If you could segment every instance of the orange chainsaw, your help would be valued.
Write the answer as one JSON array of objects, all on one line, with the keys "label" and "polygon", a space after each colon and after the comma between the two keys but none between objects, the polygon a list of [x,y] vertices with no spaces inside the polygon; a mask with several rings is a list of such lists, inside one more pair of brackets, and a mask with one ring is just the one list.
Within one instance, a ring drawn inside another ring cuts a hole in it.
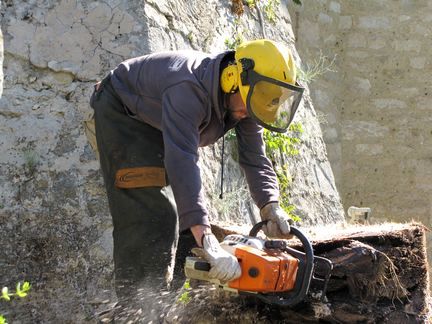
[{"label": "orange chainsaw", "polygon": [[208,281],[213,283],[226,290],[232,291],[245,295],[252,295],[269,304],[286,307],[295,305],[309,298],[309,293],[312,283],[315,289],[312,295],[320,297],[321,301],[325,300],[325,294],[333,266],[331,261],[322,257],[315,256],[310,242],[302,232],[295,227],[291,226],[291,234],[299,239],[302,245],[302,251],[289,247],[287,240],[280,239],[276,240],[266,240],[256,236],[266,221],[255,224],[248,235],[230,234],[220,243],[223,249],[237,257],[242,271],[241,277],[228,283],[222,284],[219,280],[209,278],[208,273],[210,269],[210,264],[199,257],[186,257],[185,272],[187,278]]}]

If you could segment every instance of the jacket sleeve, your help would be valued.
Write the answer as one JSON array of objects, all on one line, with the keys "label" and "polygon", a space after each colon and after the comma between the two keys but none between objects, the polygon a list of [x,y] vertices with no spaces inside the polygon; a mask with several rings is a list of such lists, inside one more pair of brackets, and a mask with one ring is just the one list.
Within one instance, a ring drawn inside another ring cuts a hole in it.
[{"label": "jacket sleeve", "polygon": [[257,124],[252,118],[246,118],[237,124],[236,129],[236,134],[238,143],[239,163],[245,173],[251,195],[257,206],[261,208],[268,203],[279,200],[279,192],[277,178],[270,160],[265,156],[265,146],[263,138],[263,128]]},{"label": "jacket sleeve", "polygon": [[169,180],[172,187],[177,206],[177,210],[179,215],[179,230],[182,231],[196,225],[209,225],[209,220],[204,198],[199,167],[198,166],[199,128],[200,124],[207,118],[209,104],[207,97],[202,90],[192,83],[186,82],[182,82],[165,90],[162,99],[162,120],[161,127],[163,134],[165,156],[164,161]]}]

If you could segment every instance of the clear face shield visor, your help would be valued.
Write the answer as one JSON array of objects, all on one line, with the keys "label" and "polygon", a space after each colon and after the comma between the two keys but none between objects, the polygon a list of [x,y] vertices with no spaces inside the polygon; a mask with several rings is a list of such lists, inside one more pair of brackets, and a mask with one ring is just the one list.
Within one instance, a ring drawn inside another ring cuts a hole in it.
[{"label": "clear face shield visor", "polygon": [[300,103],[304,89],[297,84],[295,86],[290,84],[267,77],[261,75],[252,70],[248,70],[247,75],[249,87],[246,104],[249,115],[255,119],[260,125],[269,130],[282,133],[287,131],[289,126],[292,121]]}]

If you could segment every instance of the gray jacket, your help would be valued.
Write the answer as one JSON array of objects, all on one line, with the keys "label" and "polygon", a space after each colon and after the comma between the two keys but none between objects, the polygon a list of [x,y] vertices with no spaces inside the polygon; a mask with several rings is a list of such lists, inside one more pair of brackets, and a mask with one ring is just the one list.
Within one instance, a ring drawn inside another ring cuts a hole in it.
[{"label": "gray jacket", "polygon": [[192,51],[179,51],[157,53],[127,60],[111,71],[111,83],[132,117],[147,123],[162,131],[164,143],[164,161],[167,174],[175,196],[179,217],[180,232],[197,224],[209,225],[209,219],[204,199],[199,167],[197,166],[198,156],[198,148],[214,143],[230,129],[235,127],[239,151],[239,162],[245,173],[251,194],[256,204],[260,208],[270,201],[278,201],[279,194],[276,176],[270,162],[265,156],[265,148],[262,137],[263,129],[250,118],[246,118],[237,123],[230,121],[223,104],[223,94],[219,85],[220,63],[225,56],[233,56],[233,52],[226,52],[213,56],[204,53]]}]

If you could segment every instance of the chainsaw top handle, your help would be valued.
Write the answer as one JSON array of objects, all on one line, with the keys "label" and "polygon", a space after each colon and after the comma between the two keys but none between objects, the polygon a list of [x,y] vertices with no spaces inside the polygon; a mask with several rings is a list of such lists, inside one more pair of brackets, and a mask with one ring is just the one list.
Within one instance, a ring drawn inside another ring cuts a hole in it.
[{"label": "chainsaw top handle", "polygon": [[[293,226],[290,226],[290,233],[296,237],[301,241],[304,251],[305,255],[304,266],[304,271],[302,271],[302,276],[297,280],[301,280],[301,283],[297,286],[296,284],[295,292],[287,298],[278,298],[274,296],[260,295],[260,298],[269,303],[274,304],[281,306],[293,306],[303,301],[309,291],[309,287],[312,279],[314,264],[314,254],[312,246],[310,242],[304,234],[300,230]],[[262,221],[254,225],[250,231],[249,236],[255,237],[261,229],[268,221]]]}]

